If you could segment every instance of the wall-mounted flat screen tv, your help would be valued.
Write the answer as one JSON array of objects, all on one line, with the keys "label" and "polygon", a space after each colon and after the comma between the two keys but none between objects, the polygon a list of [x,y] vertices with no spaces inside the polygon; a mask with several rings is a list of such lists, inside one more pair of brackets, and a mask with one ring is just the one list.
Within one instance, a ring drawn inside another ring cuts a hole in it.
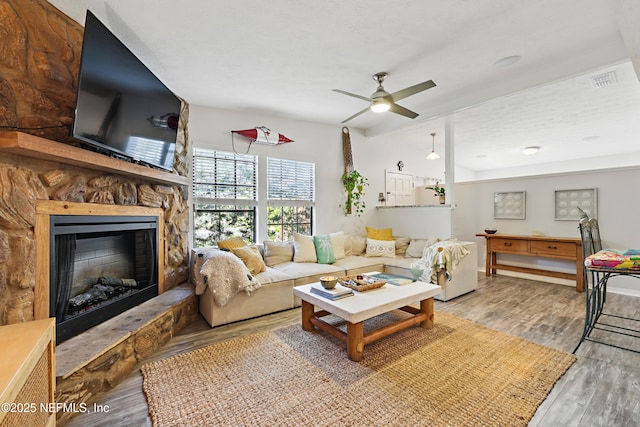
[{"label": "wall-mounted flat screen tv", "polygon": [[73,131],[73,137],[89,144],[89,148],[128,160],[172,171],[181,102],[116,36],[88,10],[85,25]]}]

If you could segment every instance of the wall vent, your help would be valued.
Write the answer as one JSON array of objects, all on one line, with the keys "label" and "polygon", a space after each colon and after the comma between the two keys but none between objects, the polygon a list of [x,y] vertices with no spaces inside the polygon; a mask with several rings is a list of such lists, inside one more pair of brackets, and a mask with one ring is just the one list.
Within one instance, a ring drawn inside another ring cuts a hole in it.
[{"label": "wall vent", "polygon": [[591,76],[591,80],[592,84],[595,88],[604,88],[617,83],[617,77],[615,71],[611,71],[599,75]]}]

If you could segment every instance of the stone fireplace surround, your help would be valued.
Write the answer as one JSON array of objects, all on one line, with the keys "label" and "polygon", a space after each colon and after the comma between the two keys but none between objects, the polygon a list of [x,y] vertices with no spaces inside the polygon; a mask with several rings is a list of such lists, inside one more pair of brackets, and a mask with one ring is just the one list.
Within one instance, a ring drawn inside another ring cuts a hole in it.
[{"label": "stone fireplace surround", "polygon": [[[129,163],[65,144],[18,132],[0,132],[0,324],[16,323],[49,317],[48,289],[49,272],[45,262],[39,260],[47,255],[49,234],[43,232],[49,222],[44,218],[51,213],[116,214],[130,212],[160,215],[164,248],[160,253],[159,272],[159,290],[162,294],[56,347],[56,401],[62,403],[92,402],[102,393],[119,383],[136,365],[165,343],[177,332],[197,317],[197,301],[188,280],[188,231],[189,211],[186,199],[187,177]],[[74,414],[61,412],[57,418],[61,426]]]},{"label": "stone fireplace surround", "polygon": [[[186,193],[189,182],[188,133],[188,103],[182,102],[173,174],[117,160],[76,148],[69,136],[73,118],[82,43],[83,27],[46,0],[3,0],[0,4],[0,15],[4,38],[0,50],[3,59],[0,63],[0,127],[14,131],[0,132],[0,325],[31,321],[41,301],[35,301],[36,255],[40,247],[35,238],[36,201],[51,201],[81,203],[100,209],[104,206],[138,206],[162,209],[164,216],[165,251],[163,255],[164,293],[79,336],[81,343],[74,346],[66,342],[56,348],[56,401],[65,403],[92,402],[98,395],[121,381],[137,363],[169,340],[173,334],[197,317],[197,302],[191,286],[185,283],[188,277],[188,234],[189,212]],[[58,413],[58,425],[62,425],[73,413]],[[24,131],[34,136],[15,131]]]},{"label": "stone fireplace surround", "polygon": [[48,263],[37,263],[37,259],[48,258],[48,213],[95,215],[125,215],[129,212],[151,215],[162,215],[160,235],[165,246],[159,266],[159,292],[188,281],[188,234],[189,212],[186,196],[187,177],[132,164],[83,149],[18,132],[0,132],[0,268],[0,293],[1,325],[49,317],[48,300]]}]

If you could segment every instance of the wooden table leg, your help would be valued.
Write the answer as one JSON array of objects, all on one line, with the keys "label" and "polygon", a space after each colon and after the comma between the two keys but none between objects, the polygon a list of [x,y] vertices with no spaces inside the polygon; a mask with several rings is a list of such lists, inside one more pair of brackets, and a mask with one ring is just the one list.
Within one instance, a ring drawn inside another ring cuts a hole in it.
[{"label": "wooden table leg", "polygon": [[[497,253],[495,252],[491,252],[490,261],[492,266],[497,264]],[[495,268],[491,268],[490,270],[490,274],[495,274],[497,273],[497,269]]]},{"label": "wooden table leg", "polygon": [[433,297],[428,299],[420,301],[420,311],[427,315],[427,320],[421,323],[421,326],[426,329],[432,329],[434,325],[434,301]]},{"label": "wooden table leg", "polygon": [[[485,274],[486,276],[490,276],[491,275],[492,255],[487,248],[486,257],[486,261]],[[488,242],[487,245],[488,247]]]},{"label": "wooden table leg", "polygon": [[577,244],[576,249],[576,292],[585,292],[584,269],[584,262],[582,256],[582,246]]},{"label": "wooden table leg", "polygon": [[301,310],[302,316],[302,329],[306,331],[313,331],[314,327],[310,320],[314,315],[314,305],[306,301],[302,300]]},{"label": "wooden table leg", "polygon": [[350,360],[355,361],[360,361],[362,358],[364,346],[363,339],[363,322],[359,322],[354,324],[347,322],[347,346],[348,356]]}]

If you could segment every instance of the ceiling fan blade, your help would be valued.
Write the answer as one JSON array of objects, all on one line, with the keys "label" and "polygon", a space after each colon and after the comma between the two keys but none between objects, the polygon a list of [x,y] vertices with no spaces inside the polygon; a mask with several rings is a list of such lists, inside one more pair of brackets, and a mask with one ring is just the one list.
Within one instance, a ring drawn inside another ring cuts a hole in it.
[{"label": "ceiling fan blade", "polygon": [[399,114],[412,119],[415,119],[419,114],[412,111],[397,104],[392,104],[389,111]]},{"label": "ceiling fan blade", "polygon": [[369,106],[364,109],[348,118],[341,122],[343,124],[353,119],[370,110],[370,108]]},{"label": "ceiling fan blade", "polygon": [[334,92],[337,92],[342,94],[360,99],[368,102],[372,102],[372,99],[367,97],[355,94],[341,90],[337,89],[333,89]]},{"label": "ceiling fan blade", "polygon": [[410,96],[420,92],[431,88],[437,85],[431,80],[429,80],[415,85],[393,93],[385,98],[391,98],[392,102],[396,102]]}]

